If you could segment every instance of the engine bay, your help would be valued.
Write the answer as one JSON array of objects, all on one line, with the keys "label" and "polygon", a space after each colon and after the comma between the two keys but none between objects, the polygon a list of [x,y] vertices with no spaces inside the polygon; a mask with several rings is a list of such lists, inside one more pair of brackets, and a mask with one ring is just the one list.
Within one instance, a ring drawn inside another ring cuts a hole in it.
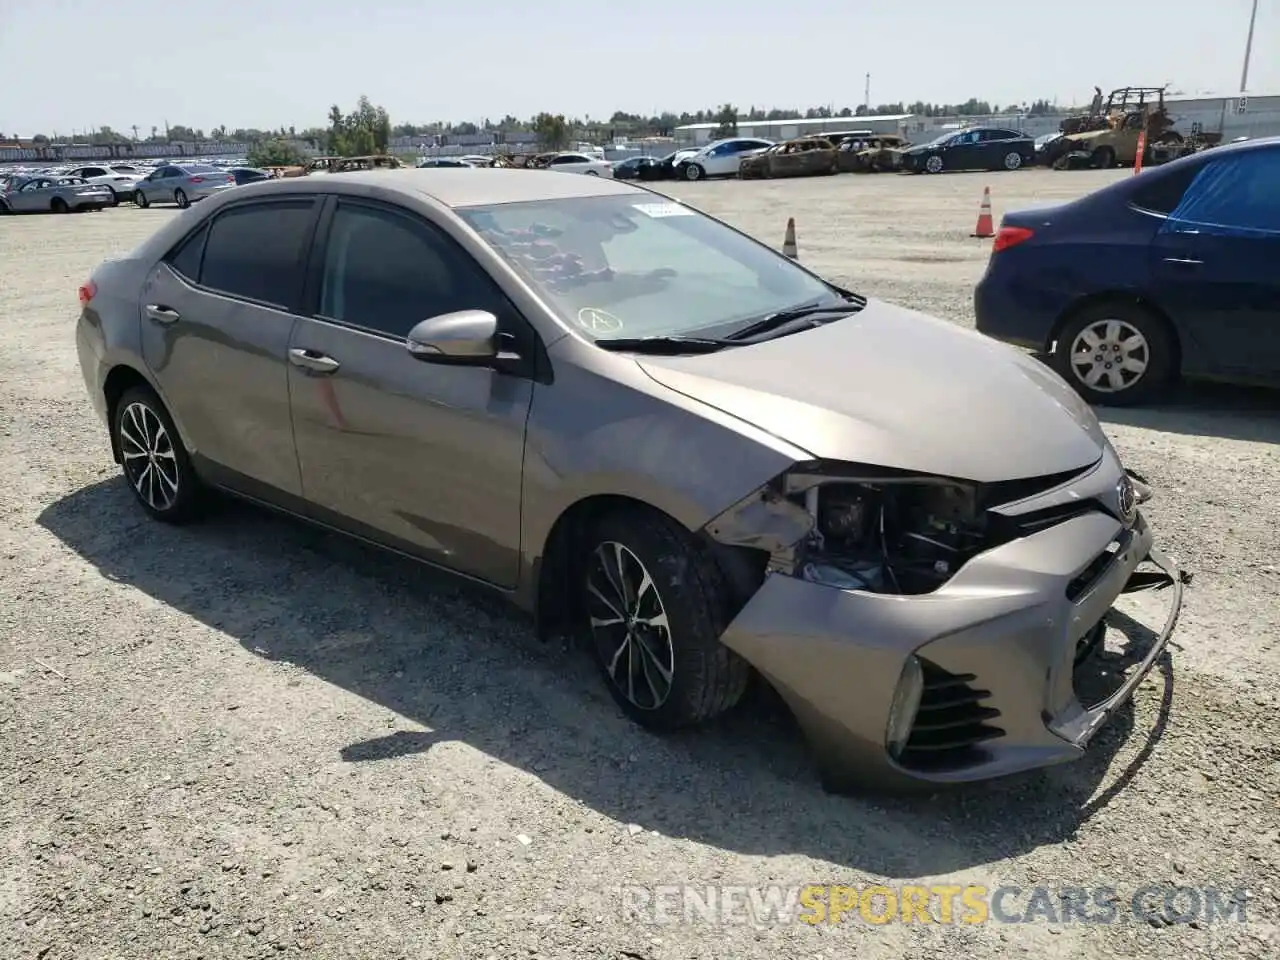
[{"label": "engine bay", "polygon": [[797,553],[797,573],[805,579],[844,589],[856,589],[895,594],[926,594],[940,588],[970,559],[987,546],[986,520],[974,489],[946,482],[888,480],[884,482],[835,482],[812,486],[796,497],[816,522]]}]

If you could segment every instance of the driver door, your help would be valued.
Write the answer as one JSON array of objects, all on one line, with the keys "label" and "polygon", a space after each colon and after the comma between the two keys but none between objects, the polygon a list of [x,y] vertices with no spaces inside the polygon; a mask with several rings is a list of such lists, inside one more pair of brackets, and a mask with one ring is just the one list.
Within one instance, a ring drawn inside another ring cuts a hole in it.
[{"label": "driver door", "polygon": [[514,587],[518,578],[523,457],[525,426],[533,395],[532,379],[487,368],[438,365],[417,360],[407,351],[406,336],[420,320],[469,308],[493,312],[524,356],[532,356],[534,333],[479,264],[438,227],[397,207],[344,198],[334,201],[318,232],[312,258],[313,294],[309,314],[297,322],[289,346],[289,380],[294,431],[307,509],[318,520],[500,587]]},{"label": "driver door", "polygon": [[11,196],[11,207],[16,212],[37,212],[49,210],[51,180],[44,178],[30,181],[23,185],[17,193]]},{"label": "driver door", "polygon": [[970,130],[956,135],[949,143],[945,151],[944,158],[945,166],[951,170],[968,170],[981,168],[986,166],[980,142],[980,132],[976,130]]}]

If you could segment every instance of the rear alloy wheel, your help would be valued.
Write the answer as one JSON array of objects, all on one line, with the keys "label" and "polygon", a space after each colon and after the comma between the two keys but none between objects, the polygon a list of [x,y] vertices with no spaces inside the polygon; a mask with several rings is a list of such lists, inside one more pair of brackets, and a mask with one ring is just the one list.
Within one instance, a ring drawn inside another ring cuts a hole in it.
[{"label": "rear alloy wheel", "polygon": [[190,200],[182,189],[176,189],[174,195],[174,200],[178,207],[184,209],[188,208],[190,205]]},{"label": "rear alloy wheel", "polygon": [[934,155],[927,158],[924,167],[927,172],[931,174],[937,174],[941,172],[944,166],[943,159],[939,156]]},{"label": "rear alloy wheel", "polygon": [[1091,404],[1118,406],[1139,404],[1157,395],[1174,375],[1175,346],[1164,322],[1152,313],[1135,305],[1120,303],[1104,304],[1083,311],[1064,327],[1050,359],[1055,369]]},{"label": "rear alloy wheel", "polygon": [[583,542],[580,572],[585,619],[593,651],[611,695],[630,719],[651,730],[669,731],[694,725],[727,711],[742,698],[750,673],[748,664],[720,642],[720,635],[731,617],[728,589],[715,563],[699,551],[686,532],[663,514],[631,511],[606,515]]},{"label": "rear alloy wheel", "polygon": [[194,518],[200,505],[202,490],[172,420],[157,396],[148,387],[136,387],[126,392],[116,405],[113,421],[113,428],[124,474],[134,494],[145,510],[154,518],[169,523],[184,523]]},{"label": "rear alloy wheel", "polygon": [[69,213],[70,209],[66,201],[59,197],[54,197],[51,203],[51,208],[52,212],[62,214]]},{"label": "rear alloy wheel", "polygon": [[1023,163],[1022,155],[1016,151],[1010,151],[1004,158],[1003,163],[1004,169],[1011,171],[1019,169]]},{"label": "rear alloy wheel", "polygon": [[697,181],[705,178],[705,170],[700,164],[690,163],[685,167],[685,179],[691,181]]}]

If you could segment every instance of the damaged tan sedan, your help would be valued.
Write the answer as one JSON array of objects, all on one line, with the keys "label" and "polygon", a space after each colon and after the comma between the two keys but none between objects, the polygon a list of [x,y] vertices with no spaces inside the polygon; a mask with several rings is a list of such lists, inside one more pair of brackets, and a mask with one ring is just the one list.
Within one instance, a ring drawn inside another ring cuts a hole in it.
[{"label": "damaged tan sedan", "polygon": [[[799,720],[829,787],[928,785],[985,778],[1078,758],[1098,729],[1129,700],[1168,644],[1182,598],[1180,571],[1160,553],[1139,506],[1147,491],[1126,473],[1089,407],[1045,366],[975,332],[839,288],[744,234],[679,202],[627,183],[526,170],[379,170],[254,183],[212,198],[166,223],[130,255],[103,263],[81,287],[76,341],[85,382],[129,489],[151,517],[176,524],[197,518],[215,490],[250,499],[487,585],[535,613],[542,631],[568,629],[588,642],[614,700],[635,722],[662,732],[698,724],[734,707],[754,674],[774,686]],[[1124,682],[1096,703],[1076,692],[1122,592],[1166,586],[1167,607]]]}]

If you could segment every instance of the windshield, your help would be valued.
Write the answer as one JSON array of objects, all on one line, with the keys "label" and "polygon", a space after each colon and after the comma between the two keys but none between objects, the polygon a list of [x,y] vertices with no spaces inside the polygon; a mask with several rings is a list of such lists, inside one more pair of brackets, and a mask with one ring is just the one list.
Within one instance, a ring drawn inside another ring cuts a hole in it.
[{"label": "windshield", "polygon": [[591,338],[721,335],[767,314],[807,304],[841,302],[832,288],[767,248],[680,203],[637,192],[633,194],[514,203],[457,210],[565,321]]},{"label": "windshield", "polygon": [[933,140],[927,142],[923,146],[939,146],[947,142],[957,135],[955,130],[941,135]]}]

